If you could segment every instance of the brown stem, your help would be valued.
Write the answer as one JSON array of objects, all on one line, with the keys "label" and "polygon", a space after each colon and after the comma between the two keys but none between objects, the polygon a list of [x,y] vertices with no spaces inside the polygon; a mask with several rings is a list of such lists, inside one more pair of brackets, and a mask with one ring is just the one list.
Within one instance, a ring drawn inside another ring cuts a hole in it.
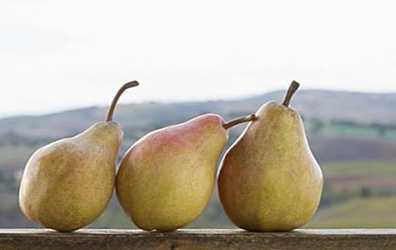
[{"label": "brown stem", "polygon": [[257,116],[254,114],[250,114],[250,115],[243,117],[238,118],[230,121],[226,123],[223,125],[224,129],[228,129],[232,127],[241,123],[253,121],[257,119]]},{"label": "brown stem", "polygon": [[133,81],[126,83],[119,89],[114,98],[112,101],[107,113],[105,121],[107,122],[112,121],[115,108],[120,97],[125,90],[132,87],[138,86],[140,84],[136,81]]},{"label": "brown stem", "polygon": [[298,82],[294,81],[293,81],[289,87],[289,88],[285,96],[284,100],[282,104],[287,107],[289,106],[290,101],[292,97],[299,87],[301,85]]}]

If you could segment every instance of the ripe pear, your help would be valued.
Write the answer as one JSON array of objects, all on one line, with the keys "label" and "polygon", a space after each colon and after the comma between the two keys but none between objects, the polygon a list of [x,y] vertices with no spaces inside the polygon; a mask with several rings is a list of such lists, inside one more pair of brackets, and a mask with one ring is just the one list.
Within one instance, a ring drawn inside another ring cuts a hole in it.
[{"label": "ripe pear", "polygon": [[167,127],[151,132],[139,140],[127,151],[122,160],[116,178],[116,191],[118,199],[125,213],[130,217],[137,227],[149,231],[155,229],[159,231],[173,231],[186,225],[194,220],[201,214],[208,202],[214,186],[216,167],[220,156],[228,140],[228,128],[240,123],[250,121],[254,119],[253,115],[236,119],[226,124],[220,116],[213,114],[205,114],[183,123]]},{"label": "ripe pear", "polygon": [[46,227],[63,232],[69,232],[83,227],[89,224],[102,214],[108,203],[114,190],[115,174],[115,166],[123,136],[123,132],[118,124],[112,121],[113,112],[119,97],[127,88],[137,86],[139,82],[133,81],[122,86],[116,95],[107,113],[106,121],[97,123],[74,137],[62,139],[47,145],[37,150],[28,161],[24,171],[20,186],[19,199],[20,208],[27,218]]},{"label": "ripe pear", "polygon": [[292,96],[300,85],[294,81],[291,85],[282,104],[272,101],[264,104],[256,113],[256,120],[249,125],[230,149],[226,153],[222,161],[218,179],[218,186],[219,196],[223,207],[230,220],[238,227],[251,231],[288,231],[300,227],[310,220],[317,208],[321,197],[323,182],[322,172],[309,147],[306,137],[302,119],[296,110],[288,106]]}]

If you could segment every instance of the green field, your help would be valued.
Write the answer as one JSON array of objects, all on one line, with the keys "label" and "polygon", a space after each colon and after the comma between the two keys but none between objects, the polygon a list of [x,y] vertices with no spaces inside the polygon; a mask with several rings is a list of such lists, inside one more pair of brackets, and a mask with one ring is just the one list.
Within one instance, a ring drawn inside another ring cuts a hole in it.
[{"label": "green field", "polygon": [[396,155],[395,157],[395,161],[385,161],[375,160],[343,162],[337,162],[323,165],[325,175],[326,174],[340,173],[345,174],[363,174],[386,175],[396,175]]},{"label": "green field", "polygon": [[383,197],[361,198],[350,200],[336,206],[325,209],[317,213],[313,220],[304,227],[309,228],[396,228],[396,196],[389,197]]},{"label": "green field", "polygon": [[355,124],[332,123],[330,123],[325,126],[325,131],[330,134],[341,135],[353,136],[357,136],[363,138],[375,138],[391,140],[396,140],[396,127],[386,127],[383,129],[385,127],[374,126],[367,126]]}]

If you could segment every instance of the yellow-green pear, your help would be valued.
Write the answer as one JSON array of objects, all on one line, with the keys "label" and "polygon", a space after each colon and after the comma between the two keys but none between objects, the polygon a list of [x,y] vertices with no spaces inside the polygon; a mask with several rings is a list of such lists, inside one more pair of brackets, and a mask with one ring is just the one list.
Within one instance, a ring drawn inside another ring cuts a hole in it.
[{"label": "yellow-green pear", "polygon": [[300,85],[294,81],[291,85],[282,104],[272,101],[265,104],[256,112],[256,120],[249,125],[234,144],[228,151],[223,158],[218,178],[218,186],[219,196],[223,207],[230,220],[238,227],[251,231],[288,231],[300,227],[310,220],[317,208],[321,197],[323,182],[322,172],[308,145],[302,120],[297,111],[289,106],[290,99]]},{"label": "yellow-green pear", "polygon": [[112,121],[113,113],[119,97],[126,89],[139,85],[135,80],[122,86],[114,98],[107,114],[106,121],[97,123],[80,134],[70,138],[62,139],[47,145],[37,150],[28,161],[24,171],[20,186],[19,199],[20,208],[27,218],[46,227],[65,232],[76,230],[89,224],[102,214],[108,203],[114,190],[115,174],[115,166],[122,141],[123,133],[118,124]]},{"label": "yellow-green pear", "polygon": [[253,115],[245,117],[226,123],[220,116],[213,114],[205,114],[183,123],[153,131],[136,142],[128,151],[122,159],[116,178],[116,191],[118,199],[124,211],[138,227],[145,230],[172,231],[185,226],[194,220],[201,214],[208,202],[214,186],[216,167],[220,156],[228,140],[228,129],[236,124],[254,119]]}]

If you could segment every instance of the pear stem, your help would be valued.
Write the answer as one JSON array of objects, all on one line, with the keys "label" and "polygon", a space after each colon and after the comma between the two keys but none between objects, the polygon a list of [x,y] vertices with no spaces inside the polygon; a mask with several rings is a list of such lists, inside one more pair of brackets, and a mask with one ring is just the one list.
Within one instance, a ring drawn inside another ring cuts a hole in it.
[{"label": "pear stem", "polygon": [[230,121],[224,124],[223,126],[226,130],[232,127],[241,123],[253,121],[257,119],[257,116],[254,114],[250,114],[250,115],[243,117],[238,118]]},{"label": "pear stem", "polygon": [[284,100],[282,104],[287,107],[288,107],[292,97],[299,87],[301,85],[298,82],[294,81],[290,84],[290,85],[288,90],[285,96]]},{"label": "pear stem", "polygon": [[112,121],[113,120],[113,116],[115,109],[115,108],[120,97],[125,90],[132,87],[138,86],[140,84],[136,81],[132,81],[126,83],[119,89],[111,103],[111,104],[107,112],[106,118],[105,121],[108,122]]}]

